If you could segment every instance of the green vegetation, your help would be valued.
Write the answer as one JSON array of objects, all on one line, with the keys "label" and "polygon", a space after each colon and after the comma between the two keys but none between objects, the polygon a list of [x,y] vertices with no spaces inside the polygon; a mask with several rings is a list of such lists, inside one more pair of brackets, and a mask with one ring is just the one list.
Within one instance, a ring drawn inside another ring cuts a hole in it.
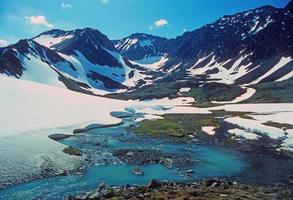
[{"label": "green vegetation", "polygon": [[[179,82],[159,83],[152,85],[148,85],[141,88],[137,88],[129,92],[123,93],[110,94],[106,95],[107,97],[127,100],[130,99],[136,99],[143,100],[156,98],[157,99],[167,97],[171,98],[170,99],[178,97],[193,97],[197,101],[196,106],[212,106],[211,101],[228,101],[232,100],[238,96],[239,96],[246,91],[240,87],[236,85],[230,85],[219,83],[207,83],[201,86],[198,82],[189,80],[191,81]],[[189,92],[178,94],[179,89],[185,87],[192,88]]]},{"label": "green vegetation", "polygon": [[216,83],[211,83],[200,86],[202,87],[193,88],[185,95],[193,97],[197,100],[197,104],[207,104],[209,105],[211,101],[230,101],[239,96],[245,92],[245,90],[240,87],[236,85],[231,85]]},{"label": "green vegetation", "polygon": [[256,92],[251,98],[245,101],[246,102],[253,103],[284,103],[293,102],[293,77],[289,79],[284,81],[278,82],[270,82],[260,83],[255,86]]},{"label": "green vegetation", "polygon": [[144,134],[154,136],[163,135],[167,135],[175,137],[183,137],[184,135],[184,127],[178,122],[172,119],[168,118],[166,119],[160,119],[153,121],[143,121],[141,125],[135,129],[135,132],[140,134]]},{"label": "green vegetation", "polygon": [[201,126],[213,126],[218,129],[220,126],[218,119],[214,118],[214,116],[210,114],[167,114],[169,115],[164,115],[164,119],[160,119],[153,121],[143,121],[140,126],[134,129],[134,133],[143,134],[154,136],[161,136],[163,135],[175,137],[182,137],[190,135],[196,133],[196,137],[211,137],[201,130]]},{"label": "green vegetation", "polygon": [[165,98],[163,97],[175,98],[178,96],[177,93],[180,88],[180,84],[179,86],[176,82],[174,83],[170,83],[166,84],[166,83],[152,85],[148,85],[141,88],[137,88],[134,90],[130,92],[122,93],[111,94],[105,95],[110,98],[114,98],[126,100],[131,99],[136,99],[143,100],[157,98],[155,99]]}]

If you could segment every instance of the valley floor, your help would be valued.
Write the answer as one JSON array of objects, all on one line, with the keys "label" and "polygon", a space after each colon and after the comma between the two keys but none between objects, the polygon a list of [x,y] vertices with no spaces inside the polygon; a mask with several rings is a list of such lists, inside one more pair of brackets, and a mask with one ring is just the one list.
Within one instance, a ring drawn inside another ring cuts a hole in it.
[{"label": "valley floor", "polygon": [[[140,126],[131,128],[139,134],[147,134],[156,138],[158,134],[169,137],[183,138],[197,142],[213,143],[211,141],[221,141],[222,136],[232,143],[227,144],[216,142],[227,148],[231,148],[244,152],[255,151],[258,155],[265,154],[290,158],[293,150],[293,122],[291,116],[293,116],[293,103],[253,104],[233,104],[204,108],[198,108],[191,105],[195,99],[182,97],[171,100],[167,98],[158,100],[146,101],[125,101],[86,95],[58,88],[21,80],[0,77],[0,123],[1,127],[0,136],[0,169],[1,175],[0,188],[4,188],[25,182],[52,176],[67,174],[81,169],[87,156],[85,155],[79,156],[67,154],[63,152],[67,145],[52,140],[47,137],[53,134],[66,135],[81,134],[94,128],[120,124],[122,120],[115,112],[129,113],[138,115],[136,121]],[[234,145],[239,143],[238,147],[246,147],[248,143],[251,148],[236,149]],[[266,143],[264,150],[262,145],[255,145]],[[168,131],[164,133],[166,126]]]}]

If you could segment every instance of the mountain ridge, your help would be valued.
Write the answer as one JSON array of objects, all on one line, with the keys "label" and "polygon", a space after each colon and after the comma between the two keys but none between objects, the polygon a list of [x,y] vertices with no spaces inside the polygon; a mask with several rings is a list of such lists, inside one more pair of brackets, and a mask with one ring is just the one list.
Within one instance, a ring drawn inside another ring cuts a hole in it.
[{"label": "mountain ridge", "polygon": [[[283,9],[266,6],[230,15],[226,15],[211,23],[172,39],[141,33],[135,33],[120,40],[110,40],[106,35],[95,29],[86,27],[86,28],[67,31],[56,29],[46,31],[28,40],[22,40],[15,44],[0,49],[0,73],[22,79],[22,73],[29,73],[31,61],[40,62],[45,70],[53,71],[57,74],[52,82],[56,83],[61,80],[70,80],[77,83],[90,93],[94,89],[98,94],[118,92],[124,92],[128,90],[134,90],[152,84],[168,83],[178,81],[194,82],[194,85],[209,83],[219,83],[241,85],[252,85],[263,82],[269,82],[288,79],[292,77],[293,65],[293,27],[289,25],[293,23],[293,14],[290,10],[292,3]],[[33,73],[26,76],[33,80],[40,80],[39,74]],[[25,45],[23,41],[27,41],[31,45]],[[40,70],[35,65],[34,71]]]}]

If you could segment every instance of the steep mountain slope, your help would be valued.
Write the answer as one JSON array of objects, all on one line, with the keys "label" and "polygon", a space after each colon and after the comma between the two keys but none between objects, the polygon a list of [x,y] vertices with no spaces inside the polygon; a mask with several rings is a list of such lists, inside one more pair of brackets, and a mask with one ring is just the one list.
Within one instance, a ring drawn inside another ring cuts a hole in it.
[{"label": "steep mountain slope", "polygon": [[146,70],[136,65],[131,64],[128,60],[124,58],[118,53],[110,40],[96,29],[85,28],[71,31],[56,30],[56,29],[45,32],[30,40],[22,40],[16,44],[5,48],[0,49],[0,73],[19,78],[48,84],[80,91],[82,87],[89,92],[94,91],[100,94],[107,92],[111,92],[136,86],[145,83],[147,79]]},{"label": "steep mountain slope", "polygon": [[[121,40],[110,41],[107,37],[97,30],[89,28],[67,31],[55,29],[43,33],[29,40],[22,40],[16,44],[0,49],[0,74],[4,74],[18,78],[29,80],[85,92],[95,92],[100,94],[118,92],[129,90],[133,92],[137,89],[152,84],[158,84],[167,85],[171,83],[185,82],[186,87],[194,87],[211,83],[227,84],[239,86],[244,85],[253,85],[264,82],[281,81],[291,78],[293,74],[293,19],[292,2],[286,8],[282,9],[267,6],[223,17],[212,23],[173,39],[169,39],[139,33],[131,35]],[[219,87],[230,88],[222,85]]]},{"label": "steep mountain slope", "polygon": [[129,59],[143,62],[149,60],[162,56],[168,52],[169,52],[170,44],[168,39],[156,36],[140,33],[136,33],[122,39],[121,40],[113,41],[117,50],[124,56]]},{"label": "steep mountain slope", "polygon": [[221,18],[214,23],[206,25],[199,29],[184,34],[173,41],[178,48],[172,48],[176,50],[169,53],[171,59],[165,64],[165,71],[173,72],[162,80],[164,81],[169,80],[186,79],[186,77],[194,77],[199,80],[211,82],[218,82],[230,84],[240,84],[249,83],[254,84],[259,82],[276,80],[285,76],[293,70],[293,63],[292,59],[293,55],[293,13],[288,8],[284,9],[279,9],[269,6],[263,7],[229,16],[225,16]]},{"label": "steep mountain slope", "polygon": [[0,74],[4,74],[7,76],[12,76],[16,78],[20,78],[24,80],[28,80],[50,85],[61,87],[66,87],[73,90],[88,93],[92,93],[87,89],[91,88],[89,86],[73,79],[77,76],[77,69],[68,61],[63,58],[57,53],[33,41],[29,40],[20,40],[19,42],[13,45],[0,49]]},{"label": "steep mountain slope", "polygon": [[[140,33],[136,33],[122,39],[118,40],[112,41],[114,43],[117,50],[122,55],[128,59],[132,61],[133,64],[137,64],[148,70],[154,71],[158,72],[160,68],[164,66],[168,59],[168,53],[172,45],[168,39],[156,36]],[[160,73],[154,76],[159,77],[163,75]]]},{"label": "steep mountain slope", "polygon": [[132,87],[140,85],[146,82],[142,79],[147,79],[144,69],[131,63],[120,55],[116,50],[112,42],[104,35],[97,30],[89,28],[79,29],[71,31],[53,30],[44,33],[34,38],[35,41],[43,45],[46,45],[53,50],[57,51],[60,55],[71,62],[76,67],[79,74],[79,80],[86,83],[92,87],[108,91],[115,91],[118,89],[127,89],[128,87]]},{"label": "steep mountain slope", "polygon": [[[268,102],[273,95],[266,96],[264,91],[268,92],[270,89],[282,87],[281,97],[276,98],[283,102],[289,102],[293,99],[290,84],[285,84],[287,80],[293,76],[293,21],[292,2],[285,9],[278,9],[270,6],[266,6],[252,10],[243,12],[233,15],[225,16],[213,23],[206,25],[199,29],[184,34],[176,38],[167,41],[169,48],[167,52],[166,62],[159,69],[161,76],[156,78],[155,87],[147,86],[122,94],[113,94],[108,97],[112,97],[126,99],[134,98],[145,99],[151,98],[174,97],[187,95],[195,97],[199,103],[207,103],[212,101],[228,101],[243,94],[245,91],[241,85],[249,85],[257,90],[253,98],[256,101]],[[189,92],[183,94],[179,94],[180,88],[188,88]],[[270,92],[276,96],[277,92]],[[263,82],[268,84],[262,85]]]}]

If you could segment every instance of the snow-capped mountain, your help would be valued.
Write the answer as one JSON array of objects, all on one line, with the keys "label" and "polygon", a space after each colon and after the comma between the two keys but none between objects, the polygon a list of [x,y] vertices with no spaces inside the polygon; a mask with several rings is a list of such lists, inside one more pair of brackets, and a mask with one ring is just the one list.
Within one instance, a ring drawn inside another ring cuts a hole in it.
[{"label": "snow-capped mountain", "polygon": [[113,41],[117,50],[121,53],[120,54],[131,60],[141,64],[150,64],[159,61],[162,57],[166,57],[166,54],[169,52],[170,44],[169,40],[165,38],[141,33],[136,33],[124,38],[120,40]]},{"label": "snow-capped mountain", "polygon": [[252,84],[265,81],[281,80],[292,76],[293,66],[293,11],[287,8],[283,9],[279,9],[269,6],[263,7],[229,16],[225,16],[221,18],[214,23],[206,25],[199,29],[186,33],[175,39],[174,51],[169,53],[170,60],[165,64],[164,70],[168,72],[167,78],[173,80],[175,79],[196,78],[203,81],[214,82],[220,82],[230,84]]},{"label": "snow-capped mountain", "polygon": [[72,63],[66,60],[57,53],[33,41],[29,40],[20,40],[19,42],[13,45],[0,49],[0,63],[1,67],[0,69],[0,73],[5,75],[46,84],[61,87],[67,88],[82,92],[88,93],[87,89],[91,87],[73,79],[72,77],[76,76],[77,70]]},{"label": "snow-capped mountain", "polygon": [[252,10],[222,17],[215,22],[204,26],[191,32],[187,32],[173,39],[169,39],[143,34],[134,34],[120,40],[111,41],[103,34],[95,29],[89,28],[67,31],[55,29],[43,33],[29,40],[22,40],[15,44],[0,49],[0,74],[67,88],[78,91],[102,94],[110,92],[119,92],[150,84],[174,81],[190,80],[198,82],[215,82],[240,85],[247,84],[253,84],[270,81],[281,81],[293,77],[293,19],[292,2],[286,7],[282,9],[266,6]]},{"label": "snow-capped mountain", "polygon": [[[146,38],[150,41],[151,36],[139,37],[140,35],[135,34],[121,40],[116,44],[117,50],[127,58],[150,68],[157,69],[163,74],[158,82],[164,82],[172,80],[177,80],[194,79],[205,82],[217,82],[229,84],[253,84],[268,81],[282,80],[292,77],[293,66],[293,20],[292,3],[282,10],[271,6],[266,6],[232,15],[224,16],[213,23],[204,26],[191,32],[187,32],[180,36],[174,39],[158,39],[158,44],[149,46],[141,45]],[[156,55],[155,52],[163,56],[156,59],[146,59],[149,56],[148,51],[152,52],[152,55]],[[143,63],[147,60],[149,63]]]},{"label": "snow-capped mountain", "polygon": [[[144,83],[143,79],[147,79],[143,68],[132,64],[118,53],[110,40],[96,29],[85,28],[71,31],[55,30],[48,31],[41,34],[36,37],[29,40],[22,40],[16,44],[0,49],[1,57],[0,63],[2,67],[0,73],[19,78],[44,83],[61,87],[66,86],[67,88],[80,91],[80,87],[90,92],[96,89],[98,93],[109,92],[125,89]],[[71,83],[75,83],[73,87]]]}]

